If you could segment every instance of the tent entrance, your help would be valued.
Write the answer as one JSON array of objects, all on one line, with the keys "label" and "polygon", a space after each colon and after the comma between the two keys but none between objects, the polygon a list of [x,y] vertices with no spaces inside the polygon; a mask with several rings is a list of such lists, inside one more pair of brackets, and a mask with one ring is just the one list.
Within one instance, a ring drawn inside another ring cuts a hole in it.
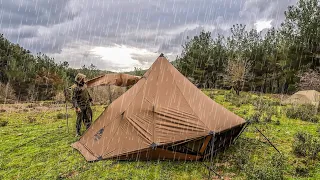
[{"label": "tent entrance", "polygon": [[[187,154],[193,155],[202,156],[205,158],[213,154],[213,155],[220,151],[224,150],[232,144],[234,139],[238,136],[245,124],[242,124],[242,125],[220,132],[214,135],[210,135],[198,138],[198,139],[193,140],[189,140],[189,141],[165,147],[163,148],[169,151]],[[214,138],[212,141],[212,137]]]}]

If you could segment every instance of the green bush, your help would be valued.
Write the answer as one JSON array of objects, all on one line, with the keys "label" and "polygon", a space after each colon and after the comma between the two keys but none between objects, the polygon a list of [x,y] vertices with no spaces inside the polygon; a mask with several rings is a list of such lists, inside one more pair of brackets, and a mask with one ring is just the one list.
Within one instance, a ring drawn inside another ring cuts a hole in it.
[{"label": "green bush", "polygon": [[8,121],[0,119],[0,127],[4,127],[8,125]]},{"label": "green bush", "polygon": [[309,157],[313,159],[316,158],[320,151],[320,139],[317,137],[305,132],[299,132],[295,134],[293,145],[293,150],[295,154],[300,156]]},{"label": "green bush", "polygon": [[300,176],[307,176],[309,174],[309,170],[308,167],[307,167],[304,165],[298,165],[295,169],[297,175]]},{"label": "green bush", "polygon": [[247,109],[243,109],[243,113],[245,116],[248,112],[248,110]]},{"label": "green bush", "polygon": [[317,112],[316,106],[310,105],[301,105],[297,106],[293,106],[286,109],[286,116],[289,118],[296,119],[300,119],[304,121],[314,122],[318,122],[319,120],[320,119],[316,116]]},{"label": "green bush", "polygon": [[66,114],[69,119],[71,116],[70,114],[60,113],[57,114],[57,119],[62,119],[66,118]]},{"label": "green bush", "polygon": [[262,115],[262,120],[265,122],[271,122],[272,121],[271,117],[273,116],[268,115],[264,115],[263,117]]},{"label": "green bush", "polygon": [[248,163],[250,158],[249,153],[243,153],[242,149],[239,149],[233,154],[234,158],[235,162],[234,162],[237,167],[242,170],[245,169],[245,165]]},{"label": "green bush", "polygon": [[237,95],[234,93],[230,92],[224,95],[225,99],[226,102],[230,102],[233,105],[237,107],[241,107],[239,106],[246,104],[250,104],[251,102],[251,95],[242,93],[239,94],[241,95]]},{"label": "green bush", "polygon": [[28,108],[33,108],[37,105],[33,104],[29,104],[25,107]]},{"label": "green bush", "polygon": [[252,122],[256,123],[260,122],[261,116],[262,116],[261,112],[257,111],[255,113],[250,116],[252,117],[249,117],[249,120]]},{"label": "green bush", "polygon": [[273,155],[275,156],[272,156],[271,160],[263,162],[264,163],[251,163],[246,166],[245,171],[245,172],[247,179],[258,180],[280,180],[284,179],[283,174],[284,166],[284,162],[283,157],[278,155]]},{"label": "green bush", "polygon": [[276,107],[277,103],[274,101],[267,99],[263,98],[259,98],[254,101],[253,102],[254,107],[255,105],[255,110],[260,113],[260,119],[265,122],[271,122],[272,120],[272,116],[277,116],[278,114]]},{"label": "green bush", "polygon": [[210,91],[208,95],[211,99],[214,99],[215,96],[213,91]]},{"label": "green bush", "polygon": [[257,97],[253,99],[252,103],[256,108],[257,109],[261,110],[265,110],[269,108],[271,106],[278,106],[280,105],[280,101],[278,100],[276,100],[268,98],[261,96],[262,97]]},{"label": "green bush", "polygon": [[28,116],[27,119],[29,123],[35,123],[37,121],[35,117]]}]

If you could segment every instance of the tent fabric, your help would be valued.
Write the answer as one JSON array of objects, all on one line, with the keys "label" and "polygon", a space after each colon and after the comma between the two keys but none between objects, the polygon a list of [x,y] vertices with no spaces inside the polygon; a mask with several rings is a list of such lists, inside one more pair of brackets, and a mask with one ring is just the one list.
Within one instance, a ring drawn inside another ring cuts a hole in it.
[{"label": "tent fabric", "polygon": [[130,156],[143,159],[155,159],[159,158],[168,159],[191,159],[195,160],[199,159],[198,155],[182,154],[165,149],[157,148],[158,147],[166,147],[166,145],[182,142],[189,142],[196,139],[205,138],[213,133],[217,133],[226,131],[244,124],[246,121],[215,102],[203,93],[186,78],[164,57],[159,57],[139,81],[125,93],[113,102],[100,116],[78,141],[71,145],[80,151],[87,161],[92,161],[104,159],[111,159],[115,158],[126,159]]},{"label": "tent fabric", "polygon": [[107,85],[126,86],[130,86],[136,84],[136,82],[140,80],[142,78],[139,76],[135,76],[127,74],[117,73],[113,74],[107,74],[99,76],[90,80],[86,81],[87,87],[91,87]]},{"label": "tent fabric", "polygon": [[297,104],[295,105],[302,104],[311,104],[317,106],[319,105],[320,97],[320,93],[318,91],[312,90],[308,90],[304,91],[299,91],[294,94],[287,99],[282,102],[284,104]]}]

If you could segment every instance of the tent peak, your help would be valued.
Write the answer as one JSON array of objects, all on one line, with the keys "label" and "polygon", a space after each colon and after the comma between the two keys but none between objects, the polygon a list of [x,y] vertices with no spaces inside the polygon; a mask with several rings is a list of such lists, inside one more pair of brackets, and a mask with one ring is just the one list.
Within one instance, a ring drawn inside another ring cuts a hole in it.
[{"label": "tent peak", "polygon": [[159,57],[164,57],[164,54],[162,52]]}]

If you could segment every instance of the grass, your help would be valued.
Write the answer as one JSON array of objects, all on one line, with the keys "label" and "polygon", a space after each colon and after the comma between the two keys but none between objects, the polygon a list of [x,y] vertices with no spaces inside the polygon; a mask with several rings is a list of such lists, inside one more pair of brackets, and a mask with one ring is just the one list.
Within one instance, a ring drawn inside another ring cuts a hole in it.
[{"label": "grass", "polygon": [[[75,112],[69,112],[69,133],[68,133],[65,119],[58,118],[64,111],[49,110],[41,113],[32,111],[20,113],[12,113],[4,112],[0,113],[0,118],[9,122],[6,126],[0,128],[0,179],[207,179],[208,175],[208,171],[202,162],[174,162],[170,161],[130,162],[119,162],[107,160],[91,163],[86,162],[82,155],[77,151],[73,149],[70,145],[77,140],[75,133]],[[303,157],[297,157],[292,150],[292,144],[294,140],[294,134],[300,131],[305,131],[318,137],[319,124],[295,119],[290,119],[285,116],[285,113],[281,113],[283,107],[279,105],[275,105],[280,114],[272,116],[272,121],[268,123],[264,122],[253,124],[257,127],[266,135],[281,152],[284,158],[284,179],[320,179],[320,163],[319,158],[314,160]],[[247,165],[260,165],[264,163],[277,153],[258,132],[254,130],[253,126],[249,126],[240,138],[236,144],[219,154],[214,159],[215,169],[224,176],[234,179],[246,179],[246,171],[237,165],[240,158],[245,158]],[[248,118],[256,112],[255,104],[244,100],[244,104],[234,104],[226,100],[225,95],[228,91],[216,90],[212,92],[214,100],[242,117]],[[304,176],[296,174],[296,169],[301,166],[306,167],[309,171],[308,175]],[[95,120],[104,109],[103,105],[93,107],[94,113]],[[248,97],[266,99],[270,101],[277,101],[269,96],[260,96],[247,93]],[[210,91],[203,91],[208,95]],[[280,125],[275,122],[279,119]]]}]

